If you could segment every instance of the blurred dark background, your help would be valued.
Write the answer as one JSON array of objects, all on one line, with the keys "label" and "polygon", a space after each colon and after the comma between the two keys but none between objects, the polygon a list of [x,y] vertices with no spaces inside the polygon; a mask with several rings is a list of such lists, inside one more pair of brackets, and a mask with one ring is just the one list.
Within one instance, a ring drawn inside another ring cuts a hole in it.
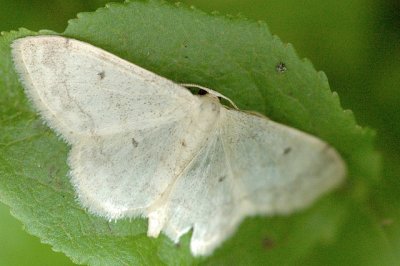
[{"label": "blurred dark background", "polygon": [[[387,193],[387,200],[400,202],[400,52],[400,1],[396,0],[328,0],[324,1],[316,0],[303,1],[291,0],[212,0],[183,0],[179,1],[206,11],[217,11],[221,14],[241,15],[250,19],[266,21],[272,33],[278,35],[283,41],[292,43],[300,56],[309,58],[317,70],[323,70],[329,78],[331,89],[338,92],[344,108],[353,110],[359,124],[373,128],[377,131],[377,147],[383,155],[383,169],[380,183],[375,189],[381,201],[386,202],[382,194]],[[73,0],[69,1],[53,0],[0,0],[0,31],[11,31],[23,27],[33,30],[48,29],[63,33],[69,19],[74,18],[78,12],[93,11],[98,7],[104,6],[107,1],[97,0]],[[50,246],[41,244],[38,238],[29,235],[23,231],[22,224],[11,216],[7,207],[0,204],[0,265],[73,265],[63,254],[52,252]]]}]

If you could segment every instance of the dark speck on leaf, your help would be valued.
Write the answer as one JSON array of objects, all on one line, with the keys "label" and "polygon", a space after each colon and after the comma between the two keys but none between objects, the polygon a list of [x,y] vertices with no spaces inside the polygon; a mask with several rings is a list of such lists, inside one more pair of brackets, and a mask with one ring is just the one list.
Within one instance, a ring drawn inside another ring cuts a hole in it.
[{"label": "dark speck on leaf", "polygon": [[103,71],[99,72],[98,74],[101,80],[104,79],[105,75],[105,72]]},{"label": "dark speck on leaf", "polygon": [[281,62],[277,64],[276,67],[276,71],[280,73],[283,73],[287,71],[287,69],[286,65],[282,62]]},{"label": "dark speck on leaf", "polygon": [[135,148],[139,146],[138,145],[139,143],[133,138],[132,139],[131,138],[132,144]]},{"label": "dark speck on leaf", "polygon": [[292,148],[290,147],[288,147],[284,149],[283,154],[286,155],[291,152]]},{"label": "dark speck on leaf", "polygon": [[221,176],[218,180],[218,182],[221,182],[225,180],[226,176]]},{"label": "dark speck on leaf", "polygon": [[271,239],[267,237],[264,237],[262,240],[262,247],[267,250],[270,249],[271,249],[275,246],[275,242]]},{"label": "dark speck on leaf", "polygon": [[393,225],[394,221],[394,220],[390,218],[386,218],[381,221],[381,226],[383,227],[387,227]]}]

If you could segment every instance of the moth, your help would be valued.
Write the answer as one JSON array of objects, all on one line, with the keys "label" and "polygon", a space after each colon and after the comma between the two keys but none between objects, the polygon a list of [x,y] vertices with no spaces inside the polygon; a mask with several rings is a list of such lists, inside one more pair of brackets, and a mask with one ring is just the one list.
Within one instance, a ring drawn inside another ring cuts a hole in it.
[{"label": "moth", "polygon": [[222,105],[218,99],[226,97],[208,88],[206,95],[194,95],[186,88],[94,46],[77,40],[56,36],[38,36],[16,39],[12,45],[13,60],[26,94],[47,125],[71,146],[68,159],[70,180],[74,187],[80,204],[91,213],[110,219],[119,219],[129,217],[148,217],[148,236],[156,237],[162,232],[176,243],[188,230],[193,230],[190,246],[193,255],[209,255],[225,240],[234,233],[241,221],[247,216],[262,215],[288,214],[308,206],[323,194],[338,186],[346,174],[346,167],[338,152],[324,141],[295,129],[272,121],[265,117]]}]

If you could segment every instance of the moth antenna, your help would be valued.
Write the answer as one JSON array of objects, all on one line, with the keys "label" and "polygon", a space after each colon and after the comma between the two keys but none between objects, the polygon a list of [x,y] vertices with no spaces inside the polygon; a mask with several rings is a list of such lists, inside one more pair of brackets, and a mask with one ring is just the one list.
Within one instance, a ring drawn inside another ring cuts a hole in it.
[{"label": "moth antenna", "polygon": [[207,93],[209,93],[218,97],[220,97],[226,100],[237,110],[239,110],[239,109],[233,101],[229,98],[216,91],[213,90],[196,84],[188,83],[179,83],[181,86],[189,88],[189,87],[202,89],[203,90],[207,91]]}]

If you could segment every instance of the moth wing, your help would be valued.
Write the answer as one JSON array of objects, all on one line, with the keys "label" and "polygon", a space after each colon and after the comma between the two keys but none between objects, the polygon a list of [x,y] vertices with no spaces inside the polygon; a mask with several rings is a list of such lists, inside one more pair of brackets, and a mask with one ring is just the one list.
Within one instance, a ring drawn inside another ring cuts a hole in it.
[{"label": "moth wing", "polygon": [[245,216],[254,215],[286,214],[307,206],[321,195],[339,184],[346,172],[344,164],[337,152],[325,142],[292,128],[276,123],[265,118],[238,111],[225,109],[221,114],[221,118],[214,132],[210,132],[208,141],[193,160],[185,172],[177,181],[165,206],[150,214],[149,235],[156,235],[158,231],[162,230],[175,241],[192,228],[191,250],[196,255],[208,255],[234,232]]},{"label": "moth wing", "polygon": [[109,136],[93,137],[72,146],[69,156],[69,163],[71,170],[71,181],[74,186],[81,204],[91,212],[109,219],[116,219],[128,217],[146,216],[148,208],[159,199],[175,179],[180,168],[185,162],[181,155],[181,139],[185,136],[186,130],[190,126],[191,120],[185,119],[178,121],[169,121],[158,126]]},{"label": "moth wing", "polygon": [[338,185],[344,179],[346,172],[345,164],[335,149],[325,142],[313,136],[290,127],[274,122],[263,117],[233,110],[227,110],[225,120],[221,127],[221,133],[227,160],[233,176],[239,181],[246,198],[251,202],[256,213],[271,214],[277,213],[285,214],[309,205],[320,196]]},{"label": "moth wing", "polygon": [[28,96],[39,110],[48,124],[71,143],[80,137],[106,135],[131,131],[137,129],[149,127],[173,119],[178,120],[187,115],[190,107],[196,99],[188,90],[166,79],[139,67],[99,48],[83,42],[58,36],[36,36],[17,39],[12,45],[12,51],[14,63],[23,83]]},{"label": "moth wing", "polygon": [[48,125],[54,129],[72,145],[68,160],[71,170],[71,181],[77,192],[80,202],[93,213],[112,219],[144,215],[145,209],[157,199],[174,179],[179,168],[185,161],[180,156],[181,140],[192,122],[192,111],[198,107],[198,98],[194,97],[188,90],[178,85],[89,44],[75,40],[56,36],[39,36],[17,39],[12,46],[14,63],[24,85],[26,93],[40,112]]}]

